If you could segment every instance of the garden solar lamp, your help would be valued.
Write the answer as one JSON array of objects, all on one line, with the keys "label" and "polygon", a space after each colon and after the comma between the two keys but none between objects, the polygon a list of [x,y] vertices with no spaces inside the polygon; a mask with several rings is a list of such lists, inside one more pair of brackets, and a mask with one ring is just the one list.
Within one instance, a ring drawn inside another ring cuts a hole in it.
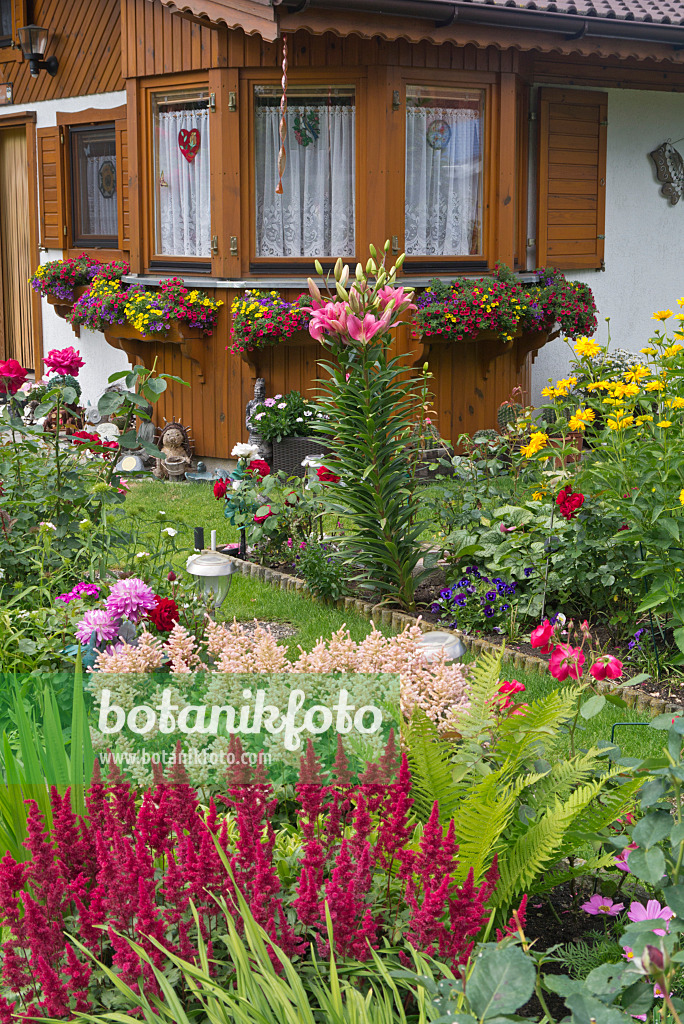
[{"label": "garden solar lamp", "polygon": [[187,571],[196,577],[205,597],[212,602],[216,611],[222,605],[229,591],[232,580],[232,576],[237,570],[234,560],[229,556],[216,550],[216,530],[211,531],[211,549],[202,551],[188,557],[186,565]]},{"label": "garden solar lamp", "polygon": [[417,652],[423,655],[427,661],[431,662],[445,652],[447,661],[460,661],[466,653],[466,649],[460,638],[454,634],[439,630],[425,633],[417,645]]}]

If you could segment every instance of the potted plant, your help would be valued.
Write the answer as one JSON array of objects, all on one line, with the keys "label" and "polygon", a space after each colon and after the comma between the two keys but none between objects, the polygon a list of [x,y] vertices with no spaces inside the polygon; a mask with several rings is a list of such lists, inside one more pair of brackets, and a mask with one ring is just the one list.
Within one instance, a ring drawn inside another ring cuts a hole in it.
[{"label": "potted plant", "polygon": [[304,469],[301,465],[305,457],[317,454],[325,454],[326,448],[321,442],[315,439],[316,425],[321,419],[314,403],[306,399],[297,391],[291,391],[285,395],[279,394],[260,403],[254,407],[249,423],[250,430],[259,436],[260,440],[273,446],[272,462],[275,471],[281,470],[290,475],[304,476]]}]

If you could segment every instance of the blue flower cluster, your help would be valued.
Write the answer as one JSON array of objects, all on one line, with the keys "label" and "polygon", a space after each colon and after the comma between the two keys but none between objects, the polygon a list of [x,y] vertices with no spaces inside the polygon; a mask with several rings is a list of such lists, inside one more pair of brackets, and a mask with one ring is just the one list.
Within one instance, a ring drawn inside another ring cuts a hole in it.
[{"label": "blue flower cluster", "polygon": [[645,631],[645,627],[637,630],[634,635],[633,639],[628,643],[628,649],[633,651],[636,647],[642,652],[642,646],[640,640],[641,636]]},{"label": "blue flower cluster", "polygon": [[[430,606],[430,611],[434,614],[440,614],[443,620],[450,620],[450,626],[466,631],[486,625],[488,629],[496,629],[499,623],[511,609],[511,605],[517,598],[517,585],[515,581],[508,582],[500,577],[489,577],[483,574],[476,564],[466,568],[463,575],[456,584],[440,591],[439,599]],[[534,571],[530,568],[523,570],[527,578]]]}]

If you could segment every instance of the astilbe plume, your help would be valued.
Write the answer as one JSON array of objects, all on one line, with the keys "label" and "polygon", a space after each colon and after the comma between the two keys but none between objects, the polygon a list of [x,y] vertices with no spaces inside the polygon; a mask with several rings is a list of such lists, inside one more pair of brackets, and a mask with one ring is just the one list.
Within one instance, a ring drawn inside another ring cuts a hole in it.
[{"label": "astilbe plume", "polygon": [[[74,816],[68,795],[51,794],[55,827],[50,836],[34,802],[29,803],[27,848],[32,858],[20,865],[8,853],[0,863],[0,924],[4,929],[0,1021],[9,1019],[12,1000],[20,996],[19,1019],[38,1016],[72,1017],[74,1012],[97,1012],[102,1005],[103,979],[73,947],[65,932],[76,936],[97,958],[107,961],[127,985],[160,995],[152,969],[142,965],[127,938],[140,944],[156,967],[165,968],[165,950],[193,961],[197,958],[197,927],[212,952],[225,929],[220,902],[225,900],[241,930],[237,883],[255,918],[291,958],[306,954],[312,942],[322,955],[328,953],[326,904],[332,920],[336,954],[367,960],[370,950],[401,939],[395,923],[409,914],[404,936],[421,951],[434,954],[454,968],[463,960],[487,916],[485,905],[497,878],[496,863],[478,888],[471,875],[460,886],[455,879],[458,862],[453,823],[444,831],[435,809],[418,842],[409,821],[411,779],[405,756],[400,759],[393,738],[377,764],[368,767],[356,784],[352,781],[341,741],[331,774],[325,774],[310,745],[304,754],[298,786],[298,830],[303,840],[298,870],[284,882],[280,877],[273,819],[276,802],[262,767],[251,768],[236,737],[232,739],[225,800],[229,814],[219,814],[214,802],[202,809],[181,765],[176,765],[169,780],[158,770],[154,787],[136,804],[135,793],[111,759],[106,783],[97,769],[86,797],[87,820]],[[211,968],[220,979],[227,973],[218,958]],[[219,850],[231,865],[231,878]]]}]

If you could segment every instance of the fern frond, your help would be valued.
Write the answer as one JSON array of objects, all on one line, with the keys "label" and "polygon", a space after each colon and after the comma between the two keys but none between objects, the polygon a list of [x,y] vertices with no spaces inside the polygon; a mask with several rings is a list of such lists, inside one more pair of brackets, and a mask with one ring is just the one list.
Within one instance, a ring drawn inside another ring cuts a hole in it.
[{"label": "fern frond", "polygon": [[469,675],[470,692],[469,697],[469,706],[461,712],[455,720],[454,726],[462,736],[465,743],[473,742],[478,743],[490,730],[495,720],[493,709],[493,698],[497,695],[503,655],[503,651],[497,655],[486,653],[479,657]]},{"label": "fern frond", "polygon": [[414,811],[420,820],[427,821],[431,813],[435,800],[439,802],[440,822],[448,821],[457,813],[457,795],[453,783],[450,750],[439,737],[437,727],[421,708],[416,708],[413,713],[410,722],[405,725],[402,734],[406,749],[412,780],[412,794],[414,801]]},{"label": "fern frond", "polygon": [[596,775],[596,758],[591,753],[578,755],[574,758],[557,762],[545,776],[535,790],[535,806],[541,809],[547,806],[557,798],[564,799],[577,786],[583,784]]},{"label": "fern frond", "polygon": [[631,809],[634,802],[634,798],[643,781],[635,779],[606,792],[601,792],[597,797],[574,821],[567,833],[560,852],[562,857],[569,855],[589,839],[613,823],[619,817]]},{"label": "fern frond", "polygon": [[553,890],[559,886],[578,878],[595,874],[614,865],[614,858],[612,854],[608,853],[591,857],[576,866],[569,867],[559,861],[550,868],[528,888],[531,894],[543,894]]},{"label": "fern frond", "polygon": [[532,702],[523,718],[510,717],[502,723],[502,737],[495,747],[495,754],[507,757],[515,756],[521,761],[534,752],[535,747],[542,743],[547,751],[553,748],[558,738],[563,722],[574,714],[579,694],[567,688],[561,691],[553,691],[545,697]]}]

